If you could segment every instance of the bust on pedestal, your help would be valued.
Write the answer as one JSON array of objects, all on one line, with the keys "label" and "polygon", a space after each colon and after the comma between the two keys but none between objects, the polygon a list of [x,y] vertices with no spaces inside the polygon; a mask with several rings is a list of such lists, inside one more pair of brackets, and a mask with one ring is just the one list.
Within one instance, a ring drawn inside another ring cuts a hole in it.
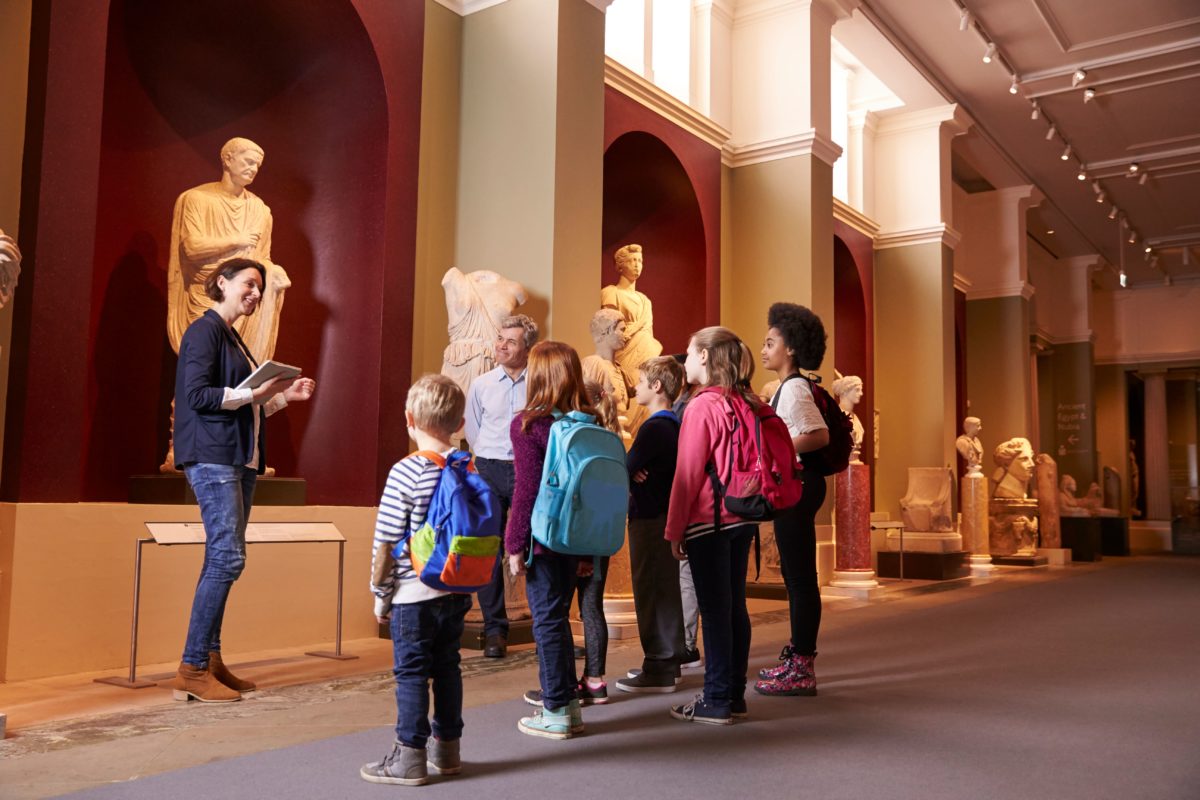
[{"label": "bust on pedestal", "polygon": [[863,436],[863,427],[853,412],[854,406],[862,399],[863,383],[859,376],[845,376],[834,381],[830,388],[840,407],[851,419],[853,424],[853,447],[848,468],[835,476],[835,521],[836,541],[834,573],[829,585],[837,594],[869,597],[879,586],[875,573],[871,566],[870,525],[870,468],[861,461],[860,453]]},{"label": "bust on pedestal", "polygon": [[964,545],[970,554],[971,574],[978,577],[988,577],[994,570],[989,549],[988,520],[988,497],[987,482],[982,473],[983,447],[978,435],[982,429],[981,420],[977,417],[966,417],[963,422],[963,433],[956,441],[956,448],[967,467],[960,483],[960,531]]},{"label": "bust on pedestal", "polygon": [[1000,444],[992,455],[997,466],[992,478],[992,497],[989,507],[989,544],[994,563],[1009,565],[1030,566],[1046,564],[1048,559],[1036,555],[1038,543],[1038,502],[1028,497],[1028,483],[1033,474],[1034,458],[1031,444],[1025,438],[1017,437]]}]

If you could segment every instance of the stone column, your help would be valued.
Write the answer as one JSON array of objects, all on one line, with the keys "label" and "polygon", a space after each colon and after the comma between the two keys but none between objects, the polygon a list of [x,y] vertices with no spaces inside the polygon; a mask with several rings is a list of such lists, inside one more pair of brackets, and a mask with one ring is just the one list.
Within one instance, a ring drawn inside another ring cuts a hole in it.
[{"label": "stone column", "polygon": [[870,494],[870,468],[857,460],[836,476],[835,519],[836,548],[835,553],[835,569],[829,586],[841,590],[852,590],[838,594],[853,593],[867,595],[866,591],[879,586],[875,573],[871,567]]},{"label": "stone column", "polygon": [[1144,385],[1144,441],[1145,463],[1141,476],[1141,490],[1146,499],[1146,517],[1150,520],[1170,520],[1171,512],[1168,455],[1167,405],[1166,394],[1166,371],[1146,372],[1141,373]]},{"label": "stone column", "polygon": [[970,553],[971,574],[975,577],[989,577],[994,569],[989,550],[988,509],[988,488],[987,481],[979,466],[969,468],[960,483],[961,532],[964,546]]}]

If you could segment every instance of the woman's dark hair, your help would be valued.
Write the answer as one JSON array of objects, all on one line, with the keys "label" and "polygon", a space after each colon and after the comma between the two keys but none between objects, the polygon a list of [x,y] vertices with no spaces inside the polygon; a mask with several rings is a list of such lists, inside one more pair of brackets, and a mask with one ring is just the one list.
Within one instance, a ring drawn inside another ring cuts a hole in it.
[{"label": "woman's dark hair", "polygon": [[264,265],[251,259],[243,258],[233,258],[223,262],[209,275],[204,284],[206,296],[218,303],[224,301],[224,295],[218,284],[218,279],[223,277],[227,280],[232,280],[237,273],[249,268],[255,269],[259,272],[265,292],[266,278]]},{"label": "woman's dark hair", "polygon": [[768,327],[777,329],[782,337],[786,348],[792,351],[791,356],[793,365],[799,369],[814,370],[819,368],[825,355],[827,343],[827,335],[821,320],[815,313],[808,308],[794,303],[778,302],[770,307],[768,313]]}]

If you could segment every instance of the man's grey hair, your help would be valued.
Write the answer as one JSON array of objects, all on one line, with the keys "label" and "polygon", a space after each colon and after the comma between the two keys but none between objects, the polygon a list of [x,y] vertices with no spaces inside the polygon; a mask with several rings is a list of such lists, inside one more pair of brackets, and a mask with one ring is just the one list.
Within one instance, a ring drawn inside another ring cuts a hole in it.
[{"label": "man's grey hair", "polygon": [[524,343],[527,350],[533,346],[538,341],[539,335],[539,329],[537,324],[529,317],[523,314],[511,315],[503,319],[500,324],[500,329],[521,328],[524,330]]}]

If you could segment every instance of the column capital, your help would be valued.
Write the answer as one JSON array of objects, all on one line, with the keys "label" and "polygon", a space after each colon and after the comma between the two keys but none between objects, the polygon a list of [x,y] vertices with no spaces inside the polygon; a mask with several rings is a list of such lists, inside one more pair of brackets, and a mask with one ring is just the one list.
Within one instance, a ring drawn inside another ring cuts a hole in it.
[{"label": "column capital", "polygon": [[906,113],[889,115],[882,118],[876,129],[878,137],[935,128],[954,135],[965,133],[975,122],[958,104],[948,104]]},{"label": "column capital", "polygon": [[934,243],[942,244],[952,249],[956,248],[961,240],[961,234],[949,225],[944,223],[910,229],[881,231],[876,239],[875,250]]},{"label": "column capital", "polygon": [[852,109],[847,112],[848,125],[851,130],[865,130],[871,133],[875,133],[878,129],[880,118],[878,113],[869,109]]},{"label": "column capital", "polygon": [[726,145],[722,157],[723,163],[734,168],[796,156],[812,155],[831,167],[842,154],[842,148],[830,138],[813,129],[795,135],[746,144]]}]

